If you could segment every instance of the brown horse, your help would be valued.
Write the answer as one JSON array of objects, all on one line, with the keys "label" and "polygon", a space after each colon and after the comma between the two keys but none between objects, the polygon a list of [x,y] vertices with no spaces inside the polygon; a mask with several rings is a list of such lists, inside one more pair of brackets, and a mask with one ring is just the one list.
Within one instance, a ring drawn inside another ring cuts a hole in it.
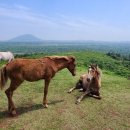
[{"label": "brown horse", "polygon": [[1,90],[5,85],[9,77],[11,81],[10,86],[5,92],[7,96],[8,100],[8,109],[10,114],[14,116],[16,115],[16,111],[15,106],[12,99],[13,93],[13,91],[17,89],[17,88],[24,80],[29,81],[36,81],[42,79],[46,80],[45,81],[44,93],[43,104],[44,107],[48,107],[47,103],[47,99],[48,87],[51,79],[55,76],[56,72],[57,72],[65,68],[66,68],[70,71],[73,76],[75,76],[76,72],[75,67],[76,66],[75,62],[75,58],[72,56],[50,56],[46,57],[37,59],[16,59],[11,62],[1,69],[0,72],[1,77],[0,78],[0,84]]},{"label": "brown horse", "polygon": [[88,73],[81,76],[75,87],[71,88],[69,91],[70,94],[73,90],[77,89],[81,89],[83,90],[83,94],[80,96],[76,102],[76,104],[78,103],[87,95],[91,96],[98,99],[101,99],[99,90],[101,86],[101,71],[97,65],[90,65],[88,71]]}]

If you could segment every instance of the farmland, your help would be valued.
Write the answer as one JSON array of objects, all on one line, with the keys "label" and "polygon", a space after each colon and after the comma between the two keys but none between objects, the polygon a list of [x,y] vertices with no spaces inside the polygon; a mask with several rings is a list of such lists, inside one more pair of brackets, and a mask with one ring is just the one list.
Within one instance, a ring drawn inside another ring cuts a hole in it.
[{"label": "farmland", "polygon": [[41,42],[7,42],[0,42],[0,51],[10,51],[17,54],[36,53],[46,53],[50,54],[60,52],[64,52],[81,51],[92,51],[90,50],[101,52],[107,53],[108,52],[112,52],[119,53],[125,55],[129,55],[130,53],[130,43],[128,42],[108,42],[90,41],[45,41]]}]

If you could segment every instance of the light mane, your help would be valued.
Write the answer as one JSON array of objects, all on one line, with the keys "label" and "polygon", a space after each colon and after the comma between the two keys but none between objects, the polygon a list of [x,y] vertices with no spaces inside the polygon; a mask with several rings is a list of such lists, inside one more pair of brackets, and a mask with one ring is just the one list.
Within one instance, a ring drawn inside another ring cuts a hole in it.
[{"label": "light mane", "polygon": [[100,68],[98,67],[97,66],[97,70],[99,74],[99,78],[100,77],[102,76],[102,72]]}]

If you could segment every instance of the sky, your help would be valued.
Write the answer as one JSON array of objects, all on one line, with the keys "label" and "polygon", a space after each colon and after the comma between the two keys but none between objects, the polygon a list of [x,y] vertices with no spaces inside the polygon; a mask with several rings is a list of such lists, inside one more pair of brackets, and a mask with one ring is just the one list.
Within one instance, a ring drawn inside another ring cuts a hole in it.
[{"label": "sky", "polygon": [[130,0],[0,0],[0,40],[7,40],[20,35],[25,34],[32,34],[44,40],[85,40],[118,41],[130,41]]}]

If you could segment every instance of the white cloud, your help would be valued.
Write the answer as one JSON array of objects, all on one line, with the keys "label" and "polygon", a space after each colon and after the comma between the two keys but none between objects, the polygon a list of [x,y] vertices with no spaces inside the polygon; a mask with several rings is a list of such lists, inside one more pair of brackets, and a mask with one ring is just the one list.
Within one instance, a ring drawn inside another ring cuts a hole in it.
[{"label": "white cloud", "polygon": [[23,10],[27,11],[31,9],[27,7],[22,5],[14,4],[14,6],[16,9]]},{"label": "white cloud", "polygon": [[55,23],[48,19],[47,16],[37,14],[31,11],[32,10],[28,8],[20,5],[14,5],[14,7],[9,7],[5,6],[7,7],[3,6],[5,7],[0,7],[0,16],[5,17],[18,19],[23,20],[27,22],[29,22],[34,23],[38,25],[42,25],[46,24],[47,25],[48,23],[49,27],[52,23],[52,25]]}]

